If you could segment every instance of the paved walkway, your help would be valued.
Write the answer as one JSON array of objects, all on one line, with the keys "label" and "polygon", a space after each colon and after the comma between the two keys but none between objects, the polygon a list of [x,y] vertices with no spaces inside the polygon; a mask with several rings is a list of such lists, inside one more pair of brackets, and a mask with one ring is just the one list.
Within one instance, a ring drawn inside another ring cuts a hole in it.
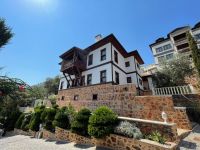
[{"label": "paved walkway", "polygon": [[12,136],[1,138],[0,141],[0,150],[87,150],[105,150],[105,149],[92,146],[84,145],[78,145],[74,143],[70,143],[62,141],[58,142],[54,141],[50,141],[41,139],[30,138],[32,137],[21,135],[14,135],[16,136]]},{"label": "paved walkway", "polygon": [[191,133],[186,137],[183,139],[179,145],[179,149],[182,150],[200,150],[200,125],[196,125],[193,129]]}]

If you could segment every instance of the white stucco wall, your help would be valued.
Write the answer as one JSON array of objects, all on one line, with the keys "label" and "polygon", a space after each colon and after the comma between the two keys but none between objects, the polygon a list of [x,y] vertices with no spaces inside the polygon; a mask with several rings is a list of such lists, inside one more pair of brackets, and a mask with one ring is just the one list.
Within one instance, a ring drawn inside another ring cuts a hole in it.
[{"label": "white stucco wall", "polygon": [[[111,43],[109,43],[97,49],[90,52],[87,56],[87,69],[88,69],[95,66],[105,63],[109,61],[111,61]],[[101,61],[101,50],[103,49],[106,48],[106,60]],[[88,59],[89,55],[90,55],[93,54],[93,64],[88,66]]]}]

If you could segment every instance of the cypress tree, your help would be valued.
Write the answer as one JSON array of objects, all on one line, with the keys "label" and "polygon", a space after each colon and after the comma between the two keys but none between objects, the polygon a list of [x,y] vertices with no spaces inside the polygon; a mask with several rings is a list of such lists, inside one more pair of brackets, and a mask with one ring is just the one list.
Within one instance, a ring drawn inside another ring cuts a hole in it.
[{"label": "cypress tree", "polygon": [[200,78],[200,49],[198,49],[196,40],[192,37],[192,36],[188,31],[187,36],[189,42],[189,46],[192,52],[192,54],[193,62],[197,70],[199,76]]}]

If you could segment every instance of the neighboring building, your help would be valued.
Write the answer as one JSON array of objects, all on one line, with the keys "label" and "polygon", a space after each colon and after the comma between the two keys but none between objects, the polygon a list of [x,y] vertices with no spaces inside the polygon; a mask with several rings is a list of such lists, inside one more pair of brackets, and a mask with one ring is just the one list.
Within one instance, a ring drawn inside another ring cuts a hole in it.
[{"label": "neighboring building", "polygon": [[167,38],[163,38],[163,37],[156,40],[155,43],[151,44],[150,47],[154,57],[155,63],[155,64],[159,64],[164,61],[172,59],[174,56],[174,55],[179,53],[187,55],[190,57],[191,57],[191,53],[186,35],[187,32],[190,32],[195,39],[197,40],[198,46],[200,49],[200,22],[193,27],[192,29],[190,26],[186,26],[177,28],[170,32],[167,36]]},{"label": "neighboring building", "polygon": [[96,42],[90,46],[84,49],[81,49],[77,47],[73,47],[60,56],[62,60],[61,64],[61,72],[64,74],[60,81],[59,90],[83,86],[87,86],[107,83],[120,84],[118,85],[129,84],[135,84],[137,89],[143,89],[143,83],[142,81],[140,65],[144,64],[144,63],[137,50],[132,51],[128,53],[125,49],[116,38],[112,33],[103,39],[101,35],[96,36]]}]

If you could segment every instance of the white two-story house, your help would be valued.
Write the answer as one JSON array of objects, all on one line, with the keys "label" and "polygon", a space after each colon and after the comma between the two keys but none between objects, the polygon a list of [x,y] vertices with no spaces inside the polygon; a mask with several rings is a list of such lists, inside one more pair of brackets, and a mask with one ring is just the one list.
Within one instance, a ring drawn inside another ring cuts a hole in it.
[{"label": "white two-story house", "polygon": [[83,86],[88,86],[100,84],[110,83],[122,85],[125,84],[135,84],[137,89],[143,90],[143,84],[142,80],[141,75],[140,65],[144,64],[144,63],[137,50],[132,51],[128,53],[125,49],[116,38],[112,33],[103,39],[101,35],[98,35],[94,38],[96,39],[95,43],[88,47],[84,49],[76,48],[78,47],[73,47],[60,56],[62,60],[61,64],[61,72],[64,74],[60,81],[59,90],[78,87]]}]

